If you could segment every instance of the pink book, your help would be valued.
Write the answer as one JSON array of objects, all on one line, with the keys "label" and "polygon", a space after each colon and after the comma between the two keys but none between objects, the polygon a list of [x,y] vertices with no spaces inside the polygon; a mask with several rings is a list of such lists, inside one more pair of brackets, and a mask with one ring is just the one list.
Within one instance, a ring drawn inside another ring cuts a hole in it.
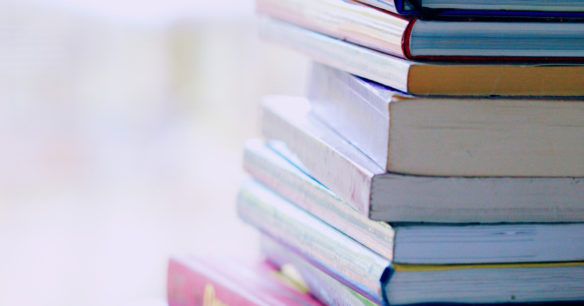
[{"label": "pink book", "polygon": [[219,259],[217,258],[191,256],[189,257],[171,257],[169,261],[167,281],[167,297],[169,306],[217,305],[323,305],[314,298],[308,294],[306,290],[282,274],[277,267],[264,260],[260,260],[256,262]]}]

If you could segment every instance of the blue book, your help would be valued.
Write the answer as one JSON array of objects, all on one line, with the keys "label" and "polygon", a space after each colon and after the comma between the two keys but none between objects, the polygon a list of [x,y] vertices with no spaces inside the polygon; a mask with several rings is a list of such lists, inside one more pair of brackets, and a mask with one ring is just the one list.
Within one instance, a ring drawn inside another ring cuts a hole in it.
[{"label": "blue book", "polygon": [[580,0],[559,0],[555,1],[543,0],[500,0],[498,1],[486,0],[375,0],[356,0],[394,13],[409,16],[418,16],[424,18],[459,17],[474,17],[529,18],[577,18],[579,19],[584,17],[584,1]]}]

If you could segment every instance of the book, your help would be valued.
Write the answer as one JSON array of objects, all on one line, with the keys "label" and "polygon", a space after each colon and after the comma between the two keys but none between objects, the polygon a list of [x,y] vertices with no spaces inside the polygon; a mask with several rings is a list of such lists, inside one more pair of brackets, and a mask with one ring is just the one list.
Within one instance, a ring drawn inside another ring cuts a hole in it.
[{"label": "book", "polygon": [[397,263],[410,264],[458,264],[532,262],[584,261],[584,223],[554,224],[481,224],[447,225],[388,223],[369,220],[323,185],[315,180],[296,163],[292,162],[293,156],[273,149],[258,139],[246,142],[244,153],[244,168],[255,179],[242,185],[243,192],[254,194],[257,199],[263,199],[262,194],[276,193],[281,197],[380,255]]},{"label": "book", "polygon": [[374,220],[395,222],[482,223],[517,222],[584,222],[584,179],[567,177],[457,177],[406,175],[388,172],[308,112],[310,108],[307,99],[294,97],[272,96],[265,98],[263,104],[262,133],[268,139],[281,140],[298,158],[313,177],[365,215]]},{"label": "book", "polygon": [[386,303],[390,305],[402,305],[420,303],[517,303],[567,301],[584,301],[584,262],[494,264],[472,265],[416,265],[398,264],[381,256],[275,194],[266,189],[256,190],[244,188],[238,195],[237,203],[238,213],[241,218],[268,236],[285,246],[328,275],[375,303]]},{"label": "book", "polygon": [[[309,292],[328,305],[389,305],[381,301],[374,301],[366,298],[325,273],[298,254],[290,247],[278,242],[267,235],[261,235],[260,243],[262,253],[266,256],[269,261],[282,268],[291,267],[298,273],[308,288]],[[579,305],[580,301],[572,302],[563,302],[555,301],[553,302],[517,303],[496,303],[497,306],[508,305]],[[438,302],[434,303],[430,302],[421,305],[460,305],[460,303],[444,303]]]},{"label": "book", "polygon": [[265,260],[251,261],[239,260],[231,258],[191,256],[171,257],[169,261],[167,279],[167,297],[169,306],[220,305],[322,305],[319,301],[310,296],[303,286],[286,277],[277,267]]},{"label": "book", "polygon": [[308,292],[327,305],[352,305],[369,306],[382,304],[380,300],[376,302],[368,299],[350,288],[344,285],[320,270],[310,263],[273,239],[266,235],[261,235],[260,239],[261,251],[270,262],[283,270],[288,269],[293,269],[307,288]]},{"label": "book", "polygon": [[561,64],[539,63],[505,63],[429,62],[411,61],[366,48],[275,19],[266,17],[261,19],[260,32],[265,39],[291,47],[303,53],[316,61],[371,80],[401,91],[416,95],[461,96],[531,96],[580,97],[584,96],[584,87],[582,81],[584,74],[584,65],[565,63]]},{"label": "book", "polygon": [[423,60],[483,60],[578,61],[584,60],[584,28],[581,22],[565,22],[502,20],[426,20],[415,18],[409,18],[393,14],[359,3],[348,0],[256,0],[257,6],[259,12],[317,32],[392,55],[410,59]]},{"label": "book", "polygon": [[392,172],[422,175],[451,176],[531,176],[584,177],[584,101],[540,99],[486,99],[413,97],[335,69],[316,64],[312,70],[307,97],[313,112],[328,125],[369,157],[382,168]]},{"label": "book", "polygon": [[399,14],[406,15],[414,15],[427,18],[478,17],[515,18],[556,18],[567,19],[572,18],[581,19],[584,15],[584,1],[578,0],[551,1],[541,0],[504,0],[500,1],[478,0],[463,1],[453,0],[356,0],[379,8]]}]

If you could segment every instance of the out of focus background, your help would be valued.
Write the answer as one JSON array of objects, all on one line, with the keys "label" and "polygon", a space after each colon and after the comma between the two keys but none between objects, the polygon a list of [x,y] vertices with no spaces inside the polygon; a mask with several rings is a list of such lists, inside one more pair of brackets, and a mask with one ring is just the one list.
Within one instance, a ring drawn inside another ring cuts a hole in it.
[{"label": "out of focus background", "polygon": [[31,0],[7,1],[0,1],[0,215],[0,305],[164,305],[167,261],[171,254],[196,254],[240,256],[256,256],[257,233],[237,219],[234,202],[238,186],[245,176],[241,168],[241,153],[245,139],[259,135],[259,100],[265,94],[303,94],[308,66],[306,59],[286,49],[260,42],[252,0],[168,0],[164,1],[128,0]]}]

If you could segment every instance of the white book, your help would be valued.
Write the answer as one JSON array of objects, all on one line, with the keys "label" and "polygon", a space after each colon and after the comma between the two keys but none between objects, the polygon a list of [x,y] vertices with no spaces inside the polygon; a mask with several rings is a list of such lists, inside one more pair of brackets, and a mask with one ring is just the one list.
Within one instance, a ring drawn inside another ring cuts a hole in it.
[{"label": "white book", "polygon": [[472,264],[538,262],[584,261],[584,223],[552,224],[442,224],[390,224],[383,222],[370,220],[361,214],[329,189],[311,177],[291,153],[282,149],[281,145],[269,146],[261,140],[256,139],[246,142],[244,153],[244,168],[258,182],[247,182],[242,189],[250,193],[258,193],[266,192],[270,189],[291,203],[297,206],[380,255],[396,263],[407,264]]},{"label": "white book", "polygon": [[408,175],[389,173],[327,126],[309,114],[310,106],[305,98],[272,96],[264,99],[262,129],[265,138],[283,140],[289,149],[295,154],[313,177],[371,219],[394,222],[433,222],[470,223],[475,222],[488,223],[511,222],[584,222],[584,179],[565,177],[461,177]]},{"label": "white book", "polygon": [[549,99],[489,99],[412,97],[386,87],[327,66],[315,64],[309,84],[308,97],[314,113],[343,137],[376,162],[380,167],[392,172],[420,175],[455,176],[563,176],[584,177],[584,101]]}]

